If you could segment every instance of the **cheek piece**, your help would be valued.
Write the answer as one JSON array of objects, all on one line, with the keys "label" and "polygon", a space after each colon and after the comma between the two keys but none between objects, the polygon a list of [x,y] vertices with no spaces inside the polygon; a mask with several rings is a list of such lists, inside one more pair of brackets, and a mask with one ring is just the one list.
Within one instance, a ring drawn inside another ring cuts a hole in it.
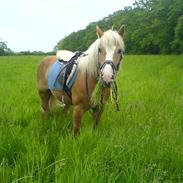
[{"label": "cheek piece", "polygon": [[116,71],[120,70],[119,69],[120,63],[122,62],[123,56],[121,52],[120,57],[118,64],[116,66]]}]

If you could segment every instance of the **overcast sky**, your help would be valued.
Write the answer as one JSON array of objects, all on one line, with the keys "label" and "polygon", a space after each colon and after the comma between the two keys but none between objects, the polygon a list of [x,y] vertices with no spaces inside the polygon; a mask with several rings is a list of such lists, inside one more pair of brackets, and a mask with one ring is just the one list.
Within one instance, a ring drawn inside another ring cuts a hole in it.
[{"label": "overcast sky", "polygon": [[134,0],[0,0],[0,39],[7,42],[8,47],[14,51],[24,51],[28,50],[32,51],[37,50],[48,51],[52,51],[57,42],[62,38],[68,35],[73,31],[77,31],[86,27],[90,23],[101,19],[118,10],[124,9],[122,8],[133,4]]}]

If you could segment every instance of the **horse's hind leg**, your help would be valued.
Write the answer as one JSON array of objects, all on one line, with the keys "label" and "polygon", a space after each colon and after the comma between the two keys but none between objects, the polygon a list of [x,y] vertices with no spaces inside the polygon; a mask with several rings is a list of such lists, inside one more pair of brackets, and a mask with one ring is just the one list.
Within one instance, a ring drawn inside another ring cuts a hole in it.
[{"label": "horse's hind leg", "polygon": [[41,106],[44,112],[46,113],[50,113],[50,109],[49,102],[51,96],[51,92],[48,88],[47,90],[42,90],[44,91],[39,90],[38,92],[41,99]]},{"label": "horse's hind leg", "polygon": [[69,112],[70,105],[66,104],[63,106],[63,112],[66,116]]}]

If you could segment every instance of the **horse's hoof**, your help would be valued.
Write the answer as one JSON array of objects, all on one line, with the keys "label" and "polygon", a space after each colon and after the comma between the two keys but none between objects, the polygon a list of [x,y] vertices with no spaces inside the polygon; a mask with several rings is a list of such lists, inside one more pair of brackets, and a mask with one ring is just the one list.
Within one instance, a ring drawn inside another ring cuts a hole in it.
[{"label": "horse's hoof", "polygon": [[73,129],[72,132],[72,136],[74,140],[80,133],[81,132],[77,129]]}]

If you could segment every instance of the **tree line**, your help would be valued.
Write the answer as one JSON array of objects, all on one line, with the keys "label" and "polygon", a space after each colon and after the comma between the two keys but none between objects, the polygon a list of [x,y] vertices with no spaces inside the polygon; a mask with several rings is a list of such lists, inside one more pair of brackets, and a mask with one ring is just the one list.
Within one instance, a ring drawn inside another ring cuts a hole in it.
[{"label": "tree line", "polygon": [[126,52],[130,54],[179,54],[183,53],[183,0],[136,0],[133,6],[126,7],[119,11],[115,12],[99,21],[90,23],[85,29],[74,32],[59,41],[56,45],[54,49],[57,50],[62,49],[66,49],[74,51],[79,50],[83,51],[87,49],[92,42],[96,39],[95,28],[97,24],[104,30],[110,29],[111,27],[118,28],[123,24],[126,26],[126,32],[124,37],[125,41],[126,48]]},{"label": "tree line", "polygon": [[12,51],[11,49],[7,47],[7,43],[1,40],[0,41],[0,56],[3,55],[46,55],[55,54],[56,50],[65,49],[75,51],[79,50],[82,51],[86,50],[90,45],[96,38],[95,28],[97,24],[99,26],[104,30],[107,30],[112,28],[117,29],[122,25],[125,25],[126,29],[124,37],[126,48],[126,53],[131,54],[183,54],[183,0],[136,0],[133,6],[129,6],[122,9],[106,17],[99,21],[90,23],[85,29],[73,32],[59,41],[54,48],[52,52],[32,51],[22,51],[17,53]]},{"label": "tree line", "polygon": [[2,40],[0,40],[0,56],[12,55],[11,54],[13,53],[11,49],[9,48],[8,47],[6,42]]},{"label": "tree line", "polygon": [[0,56],[4,56],[17,55],[52,55],[57,53],[53,51],[49,52],[37,51],[28,51],[30,50],[26,51],[15,52],[13,51],[9,48],[8,47],[6,42],[2,40],[0,40]]}]

